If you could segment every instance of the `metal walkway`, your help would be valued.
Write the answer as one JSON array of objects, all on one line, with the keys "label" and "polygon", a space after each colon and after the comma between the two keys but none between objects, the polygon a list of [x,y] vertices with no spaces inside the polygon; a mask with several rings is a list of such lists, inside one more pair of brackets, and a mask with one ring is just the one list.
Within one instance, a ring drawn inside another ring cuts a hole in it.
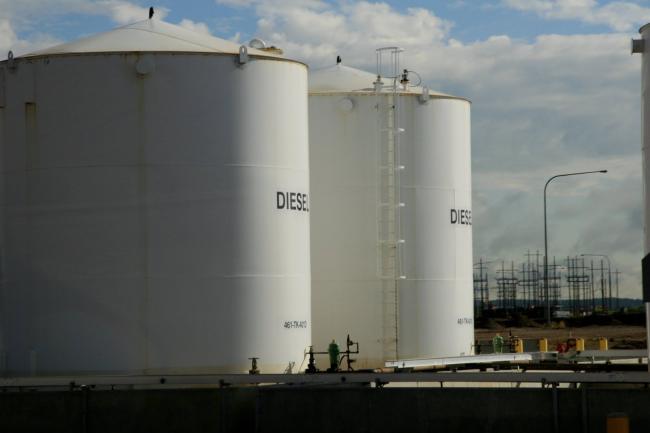
[{"label": "metal walkway", "polygon": [[612,384],[650,384],[650,372],[531,372],[501,371],[499,372],[421,372],[399,373],[328,373],[306,374],[268,374],[172,375],[157,376],[151,375],[125,375],[46,377],[28,377],[0,378],[0,389],[5,390],[64,388],[71,389],[82,387],[135,387],[180,388],[198,386],[208,386],[219,387],[253,385],[268,385],[279,384],[297,386],[354,384],[372,384],[382,386],[389,383],[416,384],[421,383],[452,383],[457,382],[470,383],[537,383],[545,386],[563,384],[595,383]]}]

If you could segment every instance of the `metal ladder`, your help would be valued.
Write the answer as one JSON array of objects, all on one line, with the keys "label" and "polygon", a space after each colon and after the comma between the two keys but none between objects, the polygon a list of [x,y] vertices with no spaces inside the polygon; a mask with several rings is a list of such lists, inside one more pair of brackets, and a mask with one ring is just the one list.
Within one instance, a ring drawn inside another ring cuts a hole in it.
[{"label": "metal ladder", "polygon": [[[383,351],[384,359],[399,359],[398,342],[398,300],[399,282],[407,277],[403,274],[403,247],[404,241],[401,231],[401,209],[405,206],[401,199],[400,173],[404,168],[400,161],[400,136],[404,131],[400,126],[400,100],[399,96],[400,70],[399,57],[403,49],[396,47],[377,48],[377,79],[375,83],[378,141],[377,145],[378,183],[377,202],[378,274],[382,283],[383,309]],[[384,68],[388,72],[384,76]],[[388,56],[388,64],[385,63]]]}]

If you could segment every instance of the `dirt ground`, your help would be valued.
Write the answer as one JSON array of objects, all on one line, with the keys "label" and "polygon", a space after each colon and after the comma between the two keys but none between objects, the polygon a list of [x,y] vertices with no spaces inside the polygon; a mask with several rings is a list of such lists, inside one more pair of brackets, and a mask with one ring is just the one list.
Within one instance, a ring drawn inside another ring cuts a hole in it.
[{"label": "dirt ground", "polygon": [[645,327],[639,326],[595,326],[556,328],[534,327],[514,328],[492,329],[475,329],[475,338],[480,341],[490,341],[497,333],[506,338],[511,334],[514,337],[526,339],[534,339],[547,338],[549,341],[549,349],[553,350],[557,344],[566,342],[568,338],[585,338],[585,349],[599,349],[599,337],[608,337],[609,349],[641,349],[646,347],[646,331]]}]

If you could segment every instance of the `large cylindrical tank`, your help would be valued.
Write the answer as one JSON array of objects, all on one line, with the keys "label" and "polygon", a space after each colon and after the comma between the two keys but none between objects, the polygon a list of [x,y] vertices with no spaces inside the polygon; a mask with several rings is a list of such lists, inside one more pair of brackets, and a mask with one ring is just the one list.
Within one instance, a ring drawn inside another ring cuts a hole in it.
[{"label": "large cylindrical tank", "polygon": [[642,53],[642,99],[641,103],[642,115],[642,144],[643,164],[644,186],[644,230],[645,234],[644,249],[644,255],[650,253],[650,232],[648,229],[650,226],[650,121],[650,24],[646,24],[639,31],[641,35],[641,39],[633,41],[632,53]]},{"label": "large cylindrical tank", "polygon": [[429,91],[425,88],[399,85],[397,89],[387,81],[380,89],[375,86],[376,75],[338,64],[311,73],[309,86],[311,191],[313,200],[311,226],[313,343],[320,349],[333,339],[344,343],[347,334],[360,343],[357,367],[377,367],[389,359],[470,355],[473,343],[473,300],[471,208],[470,105],[466,99]]},{"label": "large cylindrical tank", "polygon": [[308,167],[307,66],[266,51],[244,47],[155,20],[146,20],[126,27],[0,63],[0,116],[2,289],[0,293],[0,345],[2,373],[7,374],[244,372],[250,368],[250,357],[258,357],[261,372],[297,371],[310,341],[309,176]]},{"label": "large cylindrical tank", "polygon": [[[646,328],[648,341],[650,341],[650,288],[647,283],[650,279],[650,161],[650,23],[649,23],[640,28],[641,39],[632,41],[632,53],[642,53],[642,84],[641,88],[642,92],[641,109],[642,133],[642,151],[643,185],[644,225],[644,258],[642,262],[643,272],[643,299],[645,303],[646,317]],[[650,372],[650,363],[648,368]],[[648,347],[650,352],[650,344]]]}]

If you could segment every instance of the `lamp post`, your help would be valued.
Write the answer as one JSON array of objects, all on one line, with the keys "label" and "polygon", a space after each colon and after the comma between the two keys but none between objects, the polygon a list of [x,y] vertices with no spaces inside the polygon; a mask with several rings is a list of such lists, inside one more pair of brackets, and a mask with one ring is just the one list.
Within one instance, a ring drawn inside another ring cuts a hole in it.
[{"label": "lamp post", "polygon": [[548,179],[544,187],[544,245],[545,249],[544,262],[544,292],[546,299],[546,319],[547,325],[550,325],[551,319],[550,308],[550,300],[548,284],[548,248],[547,225],[547,210],[546,201],[547,203],[546,195],[547,187],[551,181],[559,177],[563,177],[597,173],[607,173],[607,170],[596,170],[592,171],[569,173],[554,175]]},{"label": "lamp post", "polygon": [[[606,259],[608,263],[608,291],[609,295],[608,308],[610,311],[612,307],[611,303],[612,291],[611,268],[611,263],[610,259],[607,255],[601,254],[582,254],[579,256],[588,257],[602,257]],[[601,268],[602,266],[602,260],[601,262]]]}]

